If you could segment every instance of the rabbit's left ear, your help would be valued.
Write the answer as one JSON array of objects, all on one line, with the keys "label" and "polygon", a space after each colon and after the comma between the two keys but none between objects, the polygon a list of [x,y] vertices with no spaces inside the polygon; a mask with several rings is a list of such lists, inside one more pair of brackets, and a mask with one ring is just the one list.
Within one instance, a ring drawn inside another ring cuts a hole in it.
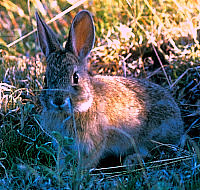
[{"label": "rabbit's left ear", "polygon": [[56,36],[52,30],[50,28],[39,16],[37,12],[36,11],[35,16],[36,16],[37,28],[38,37],[40,46],[42,51],[46,57],[51,53],[61,49],[62,48]]},{"label": "rabbit's left ear", "polygon": [[72,52],[78,57],[82,60],[83,59],[88,55],[93,47],[95,38],[95,31],[92,17],[90,13],[88,11],[84,10],[83,10],[76,15],[72,23],[70,30],[68,41],[66,45],[66,50],[70,50]]}]

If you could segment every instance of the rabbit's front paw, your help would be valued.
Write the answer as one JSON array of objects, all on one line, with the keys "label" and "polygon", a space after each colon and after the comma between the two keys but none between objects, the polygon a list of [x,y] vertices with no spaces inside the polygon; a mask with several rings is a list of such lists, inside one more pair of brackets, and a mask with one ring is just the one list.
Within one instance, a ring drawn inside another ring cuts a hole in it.
[{"label": "rabbit's front paw", "polygon": [[142,157],[138,154],[135,153],[135,154],[130,155],[126,156],[123,162],[123,164],[129,167],[129,166],[133,166],[141,162],[139,161],[142,161]]}]

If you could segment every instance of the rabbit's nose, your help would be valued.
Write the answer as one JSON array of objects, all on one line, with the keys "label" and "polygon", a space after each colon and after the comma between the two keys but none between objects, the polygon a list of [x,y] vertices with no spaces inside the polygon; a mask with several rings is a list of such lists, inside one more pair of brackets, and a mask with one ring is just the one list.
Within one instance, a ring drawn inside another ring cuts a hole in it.
[{"label": "rabbit's nose", "polygon": [[53,100],[53,104],[58,105],[56,106],[60,106],[64,104],[65,103],[63,99],[64,98],[60,98],[58,97]]},{"label": "rabbit's nose", "polygon": [[63,98],[59,97],[55,97],[57,98],[51,100],[50,102],[53,107],[56,108],[63,108],[66,104],[66,103]]},{"label": "rabbit's nose", "polygon": [[60,97],[55,97],[57,98],[53,99],[50,101],[51,105],[55,108],[64,109],[66,107],[71,108],[71,102],[69,98],[69,97],[65,99],[64,99]]}]

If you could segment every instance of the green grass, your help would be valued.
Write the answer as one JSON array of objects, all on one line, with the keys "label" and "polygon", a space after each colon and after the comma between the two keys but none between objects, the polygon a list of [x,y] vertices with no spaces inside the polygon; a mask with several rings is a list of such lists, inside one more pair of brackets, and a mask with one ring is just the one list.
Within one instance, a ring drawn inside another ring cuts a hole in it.
[{"label": "green grass", "polygon": [[[35,1],[30,1],[28,12],[28,1],[10,0],[2,0],[0,4],[0,105],[0,189],[106,189],[198,189],[200,185],[200,169],[199,165],[200,151],[200,121],[199,117],[200,81],[200,65],[199,59],[200,51],[197,32],[200,14],[200,2],[193,0],[170,0],[166,1],[158,0],[153,1],[141,0],[122,0],[90,1],[85,3],[60,19],[52,23],[51,27],[58,33],[62,42],[66,39],[70,24],[72,19],[78,11],[84,8],[93,12],[96,30],[96,40],[95,47],[89,58],[90,71],[95,74],[118,75],[134,76],[140,78],[147,78],[169,89],[180,106],[188,138],[185,145],[182,149],[175,150],[166,146],[159,146],[151,152],[152,157],[144,161],[143,166],[138,165],[132,168],[122,168],[118,167],[104,170],[82,171],[76,163],[77,153],[69,151],[65,158],[65,163],[59,165],[60,150],[74,142],[54,131],[54,137],[58,143],[55,149],[51,139],[40,127],[40,114],[42,109],[39,99],[39,95],[43,85],[45,66],[45,62],[39,48],[35,43],[34,34],[28,37],[8,49],[7,45],[19,37],[31,31],[35,25],[34,11],[36,7],[46,22],[71,5],[63,0],[58,0],[56,5],[50,0],[42,1],[46,9],[38,6]],[[164,70],[162,69],[154,49],[161,59]],[[29,23],[32,18],[32,24]]]}]

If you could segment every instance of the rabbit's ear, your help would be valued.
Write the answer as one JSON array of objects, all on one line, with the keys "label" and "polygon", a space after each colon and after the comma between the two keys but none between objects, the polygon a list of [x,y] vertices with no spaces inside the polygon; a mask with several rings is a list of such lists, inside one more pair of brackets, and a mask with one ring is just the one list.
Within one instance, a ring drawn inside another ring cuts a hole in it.
[{"label": "rabbit's ear", "polygon": [[61,48],[61,46],[56,36],[52,30],[50,28],[39,16],[37,12],[35,13],[37,25],[37,30],[38,36],[40,47],[42,51],[46,57],[51,53],[57,50],[60,50]]},{"label": "rabbit's ear", "polygon": [[86,10],[79,12],[75,17],[72,23],[70,30],[68,41],[66,45],[66,50],[70,50],[71,51],[77,56],[81,59],[84,59],[90,52],[93,47],[94,44],[95,32],[93,21],[91,14],[87,11]]}]

